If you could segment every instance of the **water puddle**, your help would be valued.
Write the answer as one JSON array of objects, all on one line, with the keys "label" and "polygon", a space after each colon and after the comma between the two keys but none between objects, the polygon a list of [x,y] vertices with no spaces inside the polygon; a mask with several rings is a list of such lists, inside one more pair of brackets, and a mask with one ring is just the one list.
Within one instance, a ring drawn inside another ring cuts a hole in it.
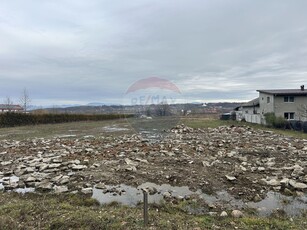
[{"label": "water puddle", "polygon": [[[108,204],[114,202],[122,203],[123,205],[134,206],[143,201],[143,195],[142,188],[149,188],[149,192],[148,199],[149,203],[160,203],[166,195],[169,198],[184,199],[192,195],[196,195],[203,200],[209,205],[213,205],[224,210],[241,209],[251,208],[257,210],[259,216],[268,216],[277,211],[282,211],[289,216],[299,216],[302,212],[307,211],[307,195],[299,197],[288,197],[275,192],[269,192],[266,197],[266,198],[259,202],[248,202],[246,203],[239,199],[236,199],[226,191],[220,191],[213,195],[204,194],[199,189],[195,192],[191,191],[187,186],[180,187],[172,186],[167,184],[159,185],[152,183],[145,183],[137,187],[128,186],[123,184],[115,186],[110,186],[106,185],[105,188],[101,189],[94,188],[92,197],[97,200],[102,204]],[[189,207],[191,213],[197,213],[200,207],[196,207],[193,211],[193,207]]]},{"label": "water puddle", "polygon": [[102,131],[108,132],[112,132],[125,131],[129,131],[129,130],[128,128],[120,127],[116,126],[118,125],[114,125],[110,126],[106,126],[102,128],[104,130]]},{"label": "water puddle", "polygon": [[307,211],[307,195],[305,194],[304,196],[298,197],[292,197],[286,196],[276,192],[268,192],[266,198],[261,201],[256,203],[250,201],[247,205],[251,208],[256,208],[260,216],[267,216],[278,210],[280,211],[284,211],[288,216],[297,216],[301,214],[302,212]]},{"label": "water puddle", "polygon": [[57,135],[54,137],[59,138],[70,138],[78,136],[73,134],[72,134],[69,134],[65,135]]},{"label": "water puddle", "polygon": [[112,202],[116,202],[120,203],[124,205],[132,206],[136,206],[138,203],[143,201],[143,195],[142,188],[148,188],[156,190],[151,192],[150,191],[148,198],[149,203],[157,203],[162,202],[164,193],[169,193],[173,197],[177,197],[181,196],[183,197],[194,194],[194,192],[190,191],[187,186],[181,187],[174,187],[170,185],[165,184],[161,185],[155,185],[157,184],[147,182],[141,185],[136,188],[131,186],[128,186],[123,184],[116,186],[108,186],[104,189],[100,189],[94,188],[93,191],[93,198],[98,200],[102,204],[107,204]]}]

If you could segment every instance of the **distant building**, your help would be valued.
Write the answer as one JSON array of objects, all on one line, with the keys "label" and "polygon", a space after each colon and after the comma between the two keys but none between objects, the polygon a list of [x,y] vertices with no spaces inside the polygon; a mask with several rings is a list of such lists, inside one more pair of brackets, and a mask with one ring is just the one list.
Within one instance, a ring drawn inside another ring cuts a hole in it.
[{"label": "distant building", "polygon": [[24,111],[22,107],[19,105],[12,105],[0,104],[0,113],[11,112],[22,112]]},{"label": "distant building", "polygon": [[248,122],[263,124],[265,124],[265,113],[274,113],[278,117],[282,117],[288,120],[294,120],[307,121],[307,91],[303,85],[298,89],[285,89],[263,90],[257,90],[259,93],[259,97],[238,107],[235,109],[237,120],[242,120],[243,118]]}]

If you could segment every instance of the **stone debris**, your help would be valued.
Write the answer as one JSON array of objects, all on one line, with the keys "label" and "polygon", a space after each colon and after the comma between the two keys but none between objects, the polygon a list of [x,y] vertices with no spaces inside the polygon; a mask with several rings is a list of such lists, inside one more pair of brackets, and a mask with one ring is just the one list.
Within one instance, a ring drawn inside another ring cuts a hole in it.
[{"label": "stone debris", "polygon": [[222,211],[220,215],[222,217],[227,217],[228,215],[229,214],[225,211]]},{"label": "stone debris", "polygon": [[232,181],[236,180],[236,177],[232,176],[225,175],[227,176],[224,176],[228,179],[226,180]]},{"label": "stone debris", "polygon": [[[5,140],[0,140],[0,183],[4,191],[25,187],[34,188],[40,191],[46,191],[59,193],[76,191],[91,194],[92,187],[85,186],[86,183],[97,186],[104,190],[106,184],[117,184],[137,185],[146,182],[152,182],[159,184],[185,185],[192,189],[210,193],[224,190],[238,198],[250,201],[261,201],[267,192],[271,190],[294,195],[298,192],[306,194],[307,186],[307,140],[292,137],[288,137],[269,131],[258,129],[254,129],[248,126],[222,126],[215,128],[195,129],[183,125],[179,125],[170,130],[166,130],[166,137],[155,143],[136,134],[129,135],[96,137],[72,138],[41,138],[29,139],[21,141]],[[18,177],[20,181],[12,181],[5,179],[14,176]],[[171,198],[172,194],[165,193],[165,198]]]},{"label": "stone debris", "polygon": [[231,216],[235,218],[240,218],[244,216],[243,212],[242,212],[239,210],[234,210],[231,212]]},{"label": "stone debris", "polygon": [[81,191],[81,193],[86,194],[92,194],[92,188],[82,188]]},{"label": "stone debris", "polygon": [[55,193],[64,193],[69,191],[67,186],[54,186],[54,188],[53,188]]},{"label": "stone debris", "polygon": [[307,184],[297,182],[293,180],[289,180],[289,182],[290,186],[291,186],[296,189],[307,189]]}]

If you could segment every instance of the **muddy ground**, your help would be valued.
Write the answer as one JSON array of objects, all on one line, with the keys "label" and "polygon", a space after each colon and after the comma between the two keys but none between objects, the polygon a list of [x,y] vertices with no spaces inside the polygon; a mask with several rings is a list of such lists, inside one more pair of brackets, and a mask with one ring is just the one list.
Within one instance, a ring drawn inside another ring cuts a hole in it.
[{"label": "muddy ground", "polygon": [[35,188],[36,191],[61,193],[68,192],[81,192],[91,194],[93,186],[102,188],[106,185],[113,185],[124,184],[136,187],[146,182],[151,182],[158,185],[167,184],[174,186],[188,186],[191,191],[201,190],[203,193],[210,194],[225,190],[235,198],[245,201],[253,201],[258,202],[265,198],[269,191],[275,191],[288,196],[306,196],[307,190],[307,140],[284,136],[273,132],[244,126],[223,126],[216,128],[193,129],[183,125],[179,125],[165,132],[163,138],[149,138],[143,135],[129,134],[117,136],[108,135],[96,136],[86,136],[77,139],[72,136],[66,136],[47,139],[31,139],[20,141],[4,140],[0,141],[0,190],[15,190],[19,188]]}]

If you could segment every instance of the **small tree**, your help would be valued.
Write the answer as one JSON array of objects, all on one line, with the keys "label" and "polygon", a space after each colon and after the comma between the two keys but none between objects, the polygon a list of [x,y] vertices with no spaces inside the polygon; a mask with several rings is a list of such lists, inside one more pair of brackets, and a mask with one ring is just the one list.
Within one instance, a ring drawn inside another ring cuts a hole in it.
[{"label": "small tree", "polygon": [[24,88],[22,92],[22,94],[19,100],[20,100],[20,103],[23,108],[25,113],[27,112],[29,105],[31,101],[29,94],[26,88]]},{"label": "small tree", "polygon": [[282,117],[275,117],[277,116],[273,113],[267,113],[265,114],[264,114],[266,122],[266,123],[269,127],[280,128],[285,128],[287,123],[287,121]]},{"label": "small tree", "polygon": [[4,104],[6,108],[9,112],[12,110],[13,102],[9,96],[7,96],[4,101]]}]

